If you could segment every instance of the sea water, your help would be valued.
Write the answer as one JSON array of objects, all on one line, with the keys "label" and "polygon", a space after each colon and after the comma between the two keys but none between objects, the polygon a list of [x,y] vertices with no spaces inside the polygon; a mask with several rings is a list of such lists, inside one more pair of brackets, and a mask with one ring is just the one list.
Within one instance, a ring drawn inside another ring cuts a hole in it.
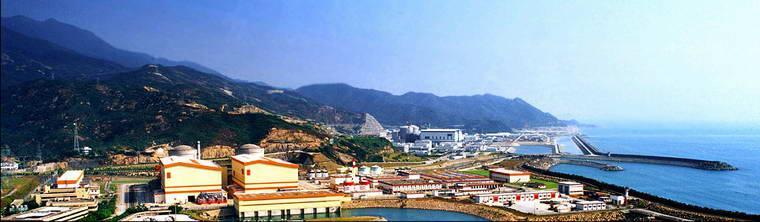
[{"label": "sea water", "polygon": [[[563,164],[551,168],[552,171],[579,175],[596,179],[610,183],[630,187],[634,189],[690,204],[707,207],[756,214],[760,214],[760,126],[746,125],[706,125],[613,125],[582,129],[582,133],[586,135],[591,143],[603,152],[681,157],[724,161],[738,168],[738,171],[710,171],[684,167],[661,165],[615,162],[611,164],[623,167],[625,171],[604,171],[594,168]],[[570,143],[560,141],[564,146],[563,151],[578,153]]]}]

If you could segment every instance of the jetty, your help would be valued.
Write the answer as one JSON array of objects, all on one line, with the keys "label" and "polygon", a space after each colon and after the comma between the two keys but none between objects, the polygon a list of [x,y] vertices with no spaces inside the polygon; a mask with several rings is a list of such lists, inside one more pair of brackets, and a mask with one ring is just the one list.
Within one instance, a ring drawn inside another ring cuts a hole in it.
[{"label": "jetty", "polygon": [[685,158],[660,156],[643,155],[607,153],[602,152],[581,135],[574,135],[572,140],[578,147],[584,155],[561,155],[561,159],[583,161],[605,161],[628,162],[658,164],[670,165],[697,168],[697,169],[721,171],[722,170],[737,170],[737,168],[725,162]]}]

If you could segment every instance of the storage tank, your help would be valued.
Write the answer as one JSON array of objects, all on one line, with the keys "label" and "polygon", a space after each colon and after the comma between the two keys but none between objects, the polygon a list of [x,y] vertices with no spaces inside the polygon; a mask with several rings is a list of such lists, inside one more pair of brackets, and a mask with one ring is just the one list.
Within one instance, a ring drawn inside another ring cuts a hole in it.
[{"label": "storage tank", "polygon": [[257,157],[263,157],[264,155],[264,149],[257,145],[253,144],[244,144],[237,149],[236,151],[236,155],[247,154]]},{"label": "storage tank", "polygon": [[170,150],[169,151],[169,156],[187,157],[195,159],[197,156],[197,150],[190,146],[186,145],[178,145],[180,146],[176,146]]},{"label": "storage tank", "polygon": [[363,166],[359,168],[358,173],[360,175],[369,175],[370,173],[370,167],[364,166]]},{"label": "storage tank", "polygon": [[383,173],[383,168],[376,165],[375,165],[371,167],[370,171],[372,175],[382,175]]}]

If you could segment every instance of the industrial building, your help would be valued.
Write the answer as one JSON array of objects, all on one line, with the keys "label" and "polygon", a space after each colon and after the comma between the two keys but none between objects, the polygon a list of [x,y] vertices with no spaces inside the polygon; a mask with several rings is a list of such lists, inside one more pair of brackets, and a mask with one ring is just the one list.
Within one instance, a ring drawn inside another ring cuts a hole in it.
[{"label": "industrial building", "polygon": [[575,209],[579,211],[603,210],[607,208],[605,202],[601,201],[580,201],[575,203]]},{"label": "industrial building", "polygon": [[558,189],[559,193],[572,196],[579,196],[583,195],[583,191],[584,187],[583,184],[577,183],[579,182],[568,181],[558,182]]},{"label": "industrial building", "polygon": [[461,129],[421,129],[420,132],[420,139],[426,140],[430,140],[435,143],[446,142],[462,142],[464,139],[464,135]]},{"label": "industrial building", "polygon": [[69,170],[56,179],[56,187],[59,188],[78,188],[81,182],[84,177],[84,171],[78,170]]},{"label": "industrial building", "polygon": [[451,188],[455,187],[464,188],[493,189],[497,188],[501,186],[501,184],[495,182],[487,177],[477,175],[461,173],[453,171],[445,171],[441,172],[437,172],[425,173],[421,174],[422,179],[432,180],[437,182],[442,183],[444,188]]},{"label": "industrial building", "polygon": [[161,171],[160,175],[163,194],[163,202],[170,204],[192,202],[196,202],[196,197],[202,193],[224,193],[223,186],[223,182],[225,175],[225,169],[212,161],[196,159],[198,154],[192,147],[184,145],[180,145],[169,151],[171,156],[162,158],[160,160]]},{"label": "industrial building", "polygon": [[232,183],[228,188],[234,199],[234,205],[238,218],[242,220],[250,219],[259,220],[265,220],[278,216],[283,219],[304,219],[306,214],[335,213],[340,211],[341,204],[352,199],[347,195],[330,191],[301,191],[298,185],[298,165],[279,159],[264,157],[264,149],[251,144],[247,144],[240,147],[236,155],[232,157]]},{"label": "industrial building", "polygon": [[338,213],[342,202],[350,201],[350,197],[341,194],[328,191],[285,191],[283,192],[261,193],[235,193],[234,205],[240,219],[245,219],[250,218],[256,220],[277,216],[292,219],[298,218],[303,219],[307,215],[326,213]]},{"label": "industrial building", "polygon": [[25,212],[9,216],[3,218],[3,221],[77,221],[85,217],[88,213],[88,207],[51,207],[42,207],[38,208]]},{"label": "industrial building", "polygon": [[511,204],[517,202],[524,201],[543,200],[555,198],[559,196],[557,192],[553,191],[531,191],[529,192],[513,192],[503,193],[483,194],[473,195],[472,198],[475,203],[491,205],[498,205]]},{"label": "industrial building", "polygon": [[508,170],[501,168],[496,169],[490,169],[489,174],[490,178],[495,181],[509,183],[525,183],[530,182],[530,173],[523,171]]},{"label": "industrial building", "polygon": [[440,189],[444,186],[439,182],[433,182],[428,180],[420,179],[418,180],[381,180],[378,185],[379,188],[384,190],[390,193],[396,193],[404,191],[430,191]]},{"label": "industrial building", "polygon": [[56,178],[56,182],[53,186],[47,185],[42,186],[42,190],[38,193],[32,194],[32,197],[38,205],[44,206],[63,207],[85,207],[92,211],[97,209],[97,198],[100,193],[100,189],[99,185],[90,182],[84,178],[84,171],[78,170],[71,170],[63,173],[60,177]]},{"label": "industrial building", "polygon": [[232,181],[239,189],[246,193],[260,193],[275,192],[284,189],[293,189],[298,188],[298,165],[278,159],[264,157],[264,150],[260,148],[244,154],[235,155],[231,157],[232,163]]},{"label": "industrial building", "polygon": [[432,153],[433,149],[433,142],[430,140],[417,140],[409,147],[408,152],[413,154],[422,156],[429,155]]}]

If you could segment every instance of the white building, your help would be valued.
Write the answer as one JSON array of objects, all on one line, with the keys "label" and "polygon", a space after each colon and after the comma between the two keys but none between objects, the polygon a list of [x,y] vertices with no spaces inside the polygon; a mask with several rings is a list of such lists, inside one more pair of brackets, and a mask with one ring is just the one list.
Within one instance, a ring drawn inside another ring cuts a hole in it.
[{"label": "white building", "polygon": [[437,150],[441,152],[450,152],[454,151],[461,150],[463,145],[461,142],[441,142],[434,148]]},{"label": "white building", "polygon": [[531,191],[529,192],[517,192],[499,193],[483,194],[473,195],[472,198],[474,202],[479,204],[496,205],[501,205],[518,202],[524,201],[543,200],[555,198],[559,196],[557,192],[553,191]]},{"label": "white building", "polygon": [[611,195],[610,198],[611,203],[615,205],[624,205],[625,203],[625,196]]},{"label": "white building", "polygon": [[460,142],[464,140],[464,136],[463,132],[459,129],[422,129],[420,135],[420,139],[426,140],[430,140],[435,143],[446,142]]},{"label": "white building", "polygon": [[56,183],[56,187],[59,188],[79,188],[81,182],[84,176],[84,171],[80,170],[71,170],[67,171],[59,177],[57,178]]},{"label": "white building", "polygon": [[391,180],[390,181],[386,180],[380,181],[378,185],[382,189],[387,191],[391,193],[404,192],[404,191],[411,192],[426,191],[430,191],[434,190],[441,189],[443,185],[441,183],[424,180]]},{"label": "white building", "polygon": [[497,169],[493,169],[489,170],[489,174],[491,179],[495,181],[509,183],[525,183],[530,182],[530,173],[523,171],[507,170],[503,168],[499,168]]},{"label": "white building", "polygon": [[583,188],[584,188],[583,184],[571,181],[564,181],[558,183],[558,191],[562,194],[568,195],[577,196],[583,195]]},{"label": "white building", "polygon": [[601,210],[602,210],[606,209],[606,205],[604,202],[600,201],[580,201],[575,203],[575,209],[581,211]]},{"label": "white building", "polygon": [[433,149],[432,146],[433,142],[430,140],[418,140],[414,142],[414,144],[409,148],[409,152],[414,154],[417,155],[429,155],[431,154]]},{"label": "white building", "polygon": [[405,153],[409,153],[410,147],[414,144],[412,143],[393,143],[393,146],[397,151]]},{"label": "white building", "polygon": [[15,162],[3,162],[1,163],[0,164],[0,169],[5,172],[6,171],[14,171],[19,169],[19,164]]}]

